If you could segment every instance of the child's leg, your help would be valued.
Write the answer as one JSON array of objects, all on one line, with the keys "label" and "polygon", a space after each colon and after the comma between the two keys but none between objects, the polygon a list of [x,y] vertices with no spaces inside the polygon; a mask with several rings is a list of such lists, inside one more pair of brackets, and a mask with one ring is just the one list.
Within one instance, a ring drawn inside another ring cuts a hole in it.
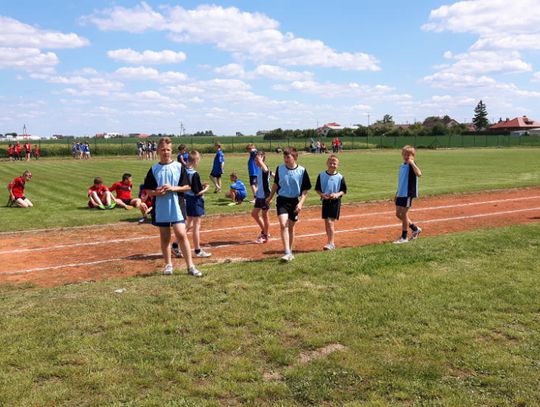
[{"label": "child's leg", "polygon": [[408,224],[408,216],[407,214],[408,208],[399,206],[396,206],[396,217],[401,220],[402,224],[402,233],[401,237],[404,239],[407,239]]},{"label": "child's leg", "polygon": [[262,213],[263,229],[262,229],[265,236],[268,236],[269,234],[269,219],[268,210],[264,210],[263,208]]},{"label": "child's leg", "polygon": [[256,197],[256,195],[257,189],[258,189],[256,184],[252,184],[250,185],[253,195],[253,199],[257,198]]},{"label": "child's leg", "polygon": [[117,205],[118,206],[125,209],[127,208],[127,206],[121,199],[117,199],[116,197],[115,201]]},{"label": "child's leg", "polygon": [[265,233],[264,232],[264,224],[259,215],[260,215],[261,209],[259,208],[253,208],[252,212],[251,213],[252,218],[254,219],[260,228],[261,232]]},{"label": "child's leg", "polygon": [[[173,231],[179,244],[182,253],[187,265],[188,269],[193,267],[193,263],[191,253],[191,249],[190,245],[185,228],[185,224],[181,223],[177,223],[173,225]],[[169,254],[170,252],[170,245],[169,248]]]},{"label": "child's leg", "polygon": [[325,221],[325,227],[327,236],[328,244],[330,245],[334,245],[334,235],[335,231],[334,226],[334,219],[330,218],[326,218]]},{"label": "child's leg", "polygon": [[23,208],[27,208],[28,206],[25,201],[26,201],[21,198],[17,198],[15,201],[15,202],[18,206]]},{"label": "child's leg", "polygon": [[169,227],[161,227],[159,228],[160,232],[160,242],[162,254],[166,264],[172,264],[171,255],[170,240],[171,242],[171,232]]},{"label": "child's leg", "polygon": [[192,221],[192,227],[193,229],[192,234],[193,240],[194,250],[200,250],[200,232],[201,218],[199,217],[191,217]]},{"label": "child's leg", "polygon": [[113,200],[112,193],[111,195],[110,191],[105,191],[104,196],[104,200],[105,200],[104,204],[107,206],[110,206]]},{"label": "child's leg", "polygon": [[231,189],[229,193],[229,195],[232,201],[235,202],[236,202],[236,197],[237,193],[236,190],[232,189]]},{"label": "child's leg", "polygon": [[290,254],[291,253],[291,249],[289,233],[289,225],[290,221],[288,218],[288,214],[286,213],[278,216],[278,218],[280,226],[280,233],[284,250],[286,254]]},{"label": "child's leg", "polygon": [[289,219],[288,222],[288,228],[289,244],[289,248],[292,253],[293,248],[294,234],[294,229],[296,222]]},{"label": "child's leg", "polygon": [[96,206],[102,205],[102,202],[96,192],[95,191],[91,193],[89,197],[93,205]]}]

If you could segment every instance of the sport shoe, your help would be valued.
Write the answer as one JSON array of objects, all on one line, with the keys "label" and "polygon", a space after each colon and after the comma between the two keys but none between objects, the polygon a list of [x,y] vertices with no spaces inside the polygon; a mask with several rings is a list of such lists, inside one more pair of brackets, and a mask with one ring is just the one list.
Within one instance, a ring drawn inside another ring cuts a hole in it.
[{"label": "sport shoe", "polygon": [[133,206],[131,205],[126,205],[125,208],[127,210],[132,210],[133,208]]},{"label": "sport shoe", "polygon": [[231,202],[226,205],[228,206],[236,206],[237,204],[237,202]]},{"label": "sport shoe", "polygon": [[144,216],[142,217],[138,220],[139,225],[140,224],[141,224],[145,223],[147,219],[146,216]]},{"label": "sport shoe", "polygon": [[114,209],[116,206],[116,202],[112,202],[112,203],[104,208],[108,209]]},{"label": "sport shoe", "polygon": [[98,205],[98,208],[101,210],[105,210],[105,206],[103,204],[99,204],[101,205]]},{"label": "sport shoe", "polygon": [[200,250],[200,252],[195,254],[196,257],[202,258],[206,258],[212,256],[212,254],[204,251],[205,250]]},{"label": "sport shoe", "polygon": [[412,232],[412,240],[418,239],[417,238],[422,231],[422,228],[418,227],[417,226],[417,230]]},{"label": "sport shoe", "polygon": [[268,236],[264,234],[260,234],[255,241],[255,243],[259,244],[263,244],[268,242]]},{"label": "sport shoe", "polygon": [[188,270],[188,274],[197,277],[201,277],[203,276],[202,272],[201,272],[194,266],[193,266]]},{"label": "sport shoe", "polygon": [[402,244],[407,243],[410,241],[406,238],[404,238],[402,237],[392,243],[397,244]]},{"label": "sport shoe", "polygon": [[325,250],[333,250],[335,249],[335,245],[333,244],[327,244],[322,248]]},{"label": "sport shoe", "polygon": [[171,264],[167,264],[165,267],[164,271],[164,275],[172,275],[173,273],[173,265]]},{"label": "sport shoe", "polygon": [[177,243],[173,243],[171,249],[172,253],[178,258],[182,258],[183,256],[181,252]]},{"label": "sport shoe", "polygon": [[281,260],[285,262],[289,262],[293,260],[294,260],[295,257],[294,256],[291,252],[290,254],[286,254],[280,258],[282,259]]}]

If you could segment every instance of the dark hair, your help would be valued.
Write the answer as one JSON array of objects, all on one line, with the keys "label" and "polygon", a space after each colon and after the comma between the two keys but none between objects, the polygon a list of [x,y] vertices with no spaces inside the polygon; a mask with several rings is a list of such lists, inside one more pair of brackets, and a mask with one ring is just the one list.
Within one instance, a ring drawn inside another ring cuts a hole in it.
[{"label": "dark hair", "polygon": [[295,162],[298,158],[298,153],[296,149],[297,148],[292,147],[288,147],[283,150],[283,155],[292,155],[295,160]]},{"label": "dark hair", "polygon": [[103,179],[100,177],[96,177],[94,180],[94,184],[101,184],[103,183]]},{"label": "dark hair", "polygon": [[257,151],[256,155],[259,156],[263,157],[262,158],[263,163],[264,162],[266,158],[265,152],[263,151],[259,151],[261,150]]},{"label": "dark hair", "polygon": [[180,144],[178,150],[179,148],[179,151],[186,149],[186,145],[184,144]]},{"label": "dark hair", "polygon": [[122,176],[122,179],[123,181],[128,179],[132,177],[132,174],[128,173],[124,173]]}]

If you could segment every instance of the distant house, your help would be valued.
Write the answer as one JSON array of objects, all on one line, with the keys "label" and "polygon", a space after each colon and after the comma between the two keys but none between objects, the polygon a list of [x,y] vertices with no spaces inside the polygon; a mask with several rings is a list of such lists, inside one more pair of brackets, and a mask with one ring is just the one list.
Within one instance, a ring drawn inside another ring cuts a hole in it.
[{"label": "distant house", "polygon": [[517,131],[525,131],[540,128],[540,122],[535,121],[530,119],[526,116],[518,117],[512,119],[508,119],[499,121],[498,123],[491,126],[489,128],[490,131],[508,131],[512,132]]},{"label": "distant house", "polygon": [[352,129],[356,129],[359,127],[357,126],[343,126],[335,122],[333,122],[325,124],[317,129],[318,133],[325,136],[331,131],[334,130],[342,130],[347,128]]}]

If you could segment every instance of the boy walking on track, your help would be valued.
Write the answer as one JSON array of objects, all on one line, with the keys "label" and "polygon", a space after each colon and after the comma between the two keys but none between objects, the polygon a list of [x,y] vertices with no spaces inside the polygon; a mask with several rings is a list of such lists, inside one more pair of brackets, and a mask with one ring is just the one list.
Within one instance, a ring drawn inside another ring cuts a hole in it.
[{"label": "boy walking on track", "polygon": [[160,161],[152,166],[146,175],[144,188],[150,195],[155,196],[154,207],[152,213],[152,224],[159,227],[161,248],[166,265],[164,271],[164,275],[173,275],[173,268],[171,254],[171,228],[179,244],[188,269],[188,274],[199,277],[203,275],[193,264],[190,246],[185,227],[185,219],[179,204],[180,198],[178,194],[191,189],[183,177],[187,177],[187,173],[183,171],[180,163],[172,160],[172,144],[170,138],[164,137],[159,140],[158,149]]},{"label": "boy walking on track", "polygon": [[277,193],[276,207],[280,226],[281,237],[284,249],[284,256],[280,258],[287,263],[295,259],[292,251],[294,238],[294,228],[308,192],[312,187],[307,170],[303,167],[297,164],[298,154],[297,150],[293,147],[288,147],[283,151],[284,163],[278,166],[276,170],[274,182],[270,195],[267,199],[267,203],[270,204],[274,195]]},{"label": "boy walking on track", "polygon": [[269,234],[269,217],[268,215],[269,205],[266,200],[270,194],[270,171],[265,162],[265,153],[261,151],[258,151],[255,158],[255,162],[258,168],[257,179],[257,189],[255,195],[255,200],[254,207],[251,213],[252,216],[259,226],[261,231],[255,242],[259,244],[266,243],[268,242]]},{"label": "boy walking on track", "polygon": [[216,151],[210,176],[215,186],[214,194],[221,191],[221,178],[224,172],[224,163],[225,161],[223,152],[220,144],[216,143],[215,145]]},{"label": "boy walking on track", "polygon": [[341,198],[347,191],[347,189],[344,177],[338,171],[339,160],[337,156],[333,154],[327,159],[327,170],[320,173],[317,179],[315,189],[321,198],[322,204],[322,217],[325,222],[325,226],[328,242],[323,248],[325,250],[335,250],[334,236],[335,232],[334,225],[334,221],[339,219],[341,202]]},{"label": "boy walking on track", "polygon": [[396,213],[396,217],[402,221],[402,233],[400,238],[393,243],[398,244],[408,243],[408,228],[410,227],[412,231],[412,240],[416,239],[423,230],[411,222],[408,212],[412,204],[412,200],[418,196],[418,178],[423,174],[415,162],[415,148],[409,145],[405,145],[402,149],[402,155],[404,162],[400,166],[398,182],[398,190],[395,197]]}]

